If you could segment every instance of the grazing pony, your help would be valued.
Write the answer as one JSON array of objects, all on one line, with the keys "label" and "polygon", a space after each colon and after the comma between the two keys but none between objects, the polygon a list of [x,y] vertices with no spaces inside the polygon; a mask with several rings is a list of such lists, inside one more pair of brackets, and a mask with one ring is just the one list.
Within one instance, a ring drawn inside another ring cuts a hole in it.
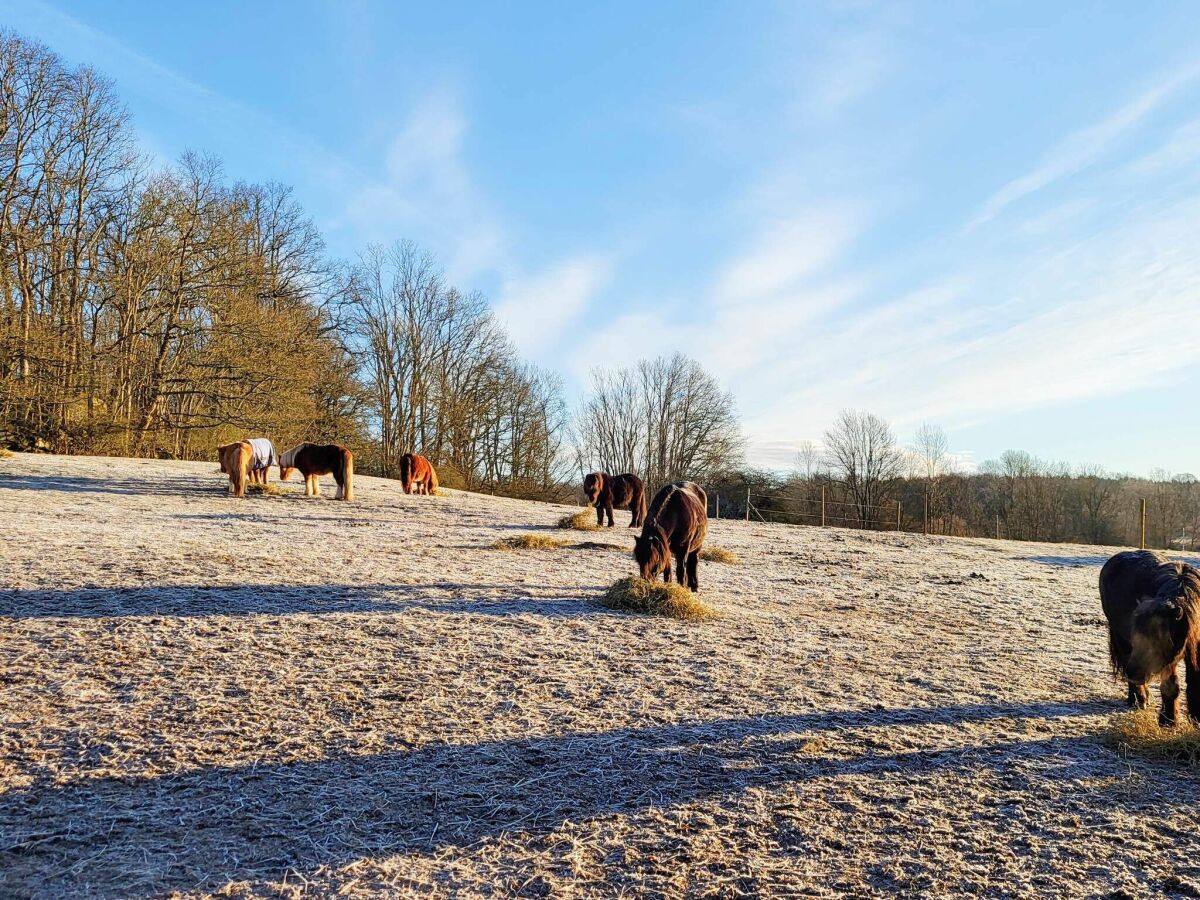
[{"label": "grazing pony", "polygon": [[614,508],[629,508],[632,514],[629,527],[639,527],[643,525],[646,517],[646,504],[644,483],[638,476],[629,473],[613,476],[603,472],[594,472],[585,476],[583,484],[584,492],[590,504],[596,508],[597,526],[603,526],[606,513],[609,527],[614,527],[613,512]]},{"label": "grazing pony", "polygon": [[1159,723],[1167,726],[1175,724],[1177,699],[1180,692],[1177,665],[1182,657],[1185,665],[1188,714],[1194,720],[1200,721],[1200,665],[1196,656],[1200,643],[1200,572],[1185,563],[1170,560],[1155,552],[1142,550],[1119,552],[1106,562],[1100,573],[1099,586],[1103,610],[1108,622],[1110,660],[1114,674],[1127,680],[1129,706],[1144,708],[1149,702],[1148,682],[1154,678],[1160,680],[1162,700]]},{"label": "grazing pony", "polygon": [[707,530],[707,499],[705,491],[693,482],[675,481],[663,487],[654,498],[648,511],[641,535],[635,539],[634,555],[642,578],[652,580],[662,573],[665,583],[671,580],[671,557],[675,557],[677,582],[694,592],[698,591],[698,555],[703,545]]},{"label": "grazing pony", "polygon": [[252,456],[249,473],[251,483],[268,484],[270,467],[278,464],[279,460],[273,443],[268,438],[254,438],[246,441],[252,447]]},{"label": "grazing pony", "polygon": [[281,481],[287,481],[295,470],[299,470],[306,482],[305,496],[320,496],[319,476],[332,474],[338,486],[335,498],[349,501],[353,500],[353,456],[350,450],[340,445],[333,444],[321,445],[305,442],[283,453],[279,460]]},{"label": "grazing pony", "polygon": [[248,441],[237,441],[224,445],[218,446],[217,450],[220,466],[220,472],[228,474],[230,483],[229,493],[236,497],[244,497],[254,449]]},{"label": "grazing pony", "polygon": [[419,454],[407,453],[400,458],[400,472],[403,488],[406,494],[412,494],[415,486],[416,494],[435,495],[439,484],[436,472],[434,468],[427,458]]}]

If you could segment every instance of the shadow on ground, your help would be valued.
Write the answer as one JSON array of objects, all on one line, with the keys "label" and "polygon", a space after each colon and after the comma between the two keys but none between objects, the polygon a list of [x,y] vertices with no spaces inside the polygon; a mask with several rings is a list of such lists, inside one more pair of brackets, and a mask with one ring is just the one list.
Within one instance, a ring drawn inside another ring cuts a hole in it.
[{"label": "shadow on ground", "polygon": [[368,757],[340,756],[310,762],[203,769],[153,778],[95,779],[63,785],[46,782],[7,793],[0,807],[0,894],[58,896],[81,890],[100,896],[149,897],[176,889],[209,890],[231,880],[266,880],[343,865],[363,857],[463,847],[508,832],[548,834],[566,821],[666,807],[785,782],[889,773],[917,776],[937,770],[1010,766],[1020,758],[1035,760],[1043,776],[1071,779],[1080,756],[1113,753],[1092,737],[1030,739],[957,749],[870,753],[848,758],[824,758],[807,754],[808,733],[900,725],[952,725],[1002,718],[1054,719],[1110,712],[1111,703],[1036,703],[903,709],[736,719],[462,745],[433,745]]}]

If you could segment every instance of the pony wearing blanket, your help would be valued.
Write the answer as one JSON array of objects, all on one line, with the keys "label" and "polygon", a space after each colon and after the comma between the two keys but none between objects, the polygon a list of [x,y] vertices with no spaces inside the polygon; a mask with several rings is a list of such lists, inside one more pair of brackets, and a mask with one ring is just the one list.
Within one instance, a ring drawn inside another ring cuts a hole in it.
[{"label": "pony wearing blanket", "polygon": [[436,494],[439,482],[434,468],[427,458],[418,454],[408,453],[400,458],[400,472],[403,488],[406,494],[412,494],[415,488],[417,494],[431,495]]},{"label": "pony wearing blanket", "polygon": [[297,469],[305,478],[305,496],[320,496],[319,477],[325,475],[332,474],[338,486],[335,498],[349,501],[353,499],[352,483],[353,477],[353,456],[350,450],[340,445],[333,444],[321,445],[306,442],[284,452],[279,459],[280,481],[287,481]]},{"label": "pony wearing blanket", "polygon": [[273,443],[268,438],[256,438],[245,441],[251,445],[253,455],[250,464],[249,474],[251,483],[267,484],[270,467],[278,464],[279,460]]},{"label": "pony wearing blanket", "polygon": [[225,445],[221,445],[217,449],[221,473],[228,474],[230,483],[229,493],[235,497],[244,497],[253,455],[253,449],[249,441],[237,441]]}]

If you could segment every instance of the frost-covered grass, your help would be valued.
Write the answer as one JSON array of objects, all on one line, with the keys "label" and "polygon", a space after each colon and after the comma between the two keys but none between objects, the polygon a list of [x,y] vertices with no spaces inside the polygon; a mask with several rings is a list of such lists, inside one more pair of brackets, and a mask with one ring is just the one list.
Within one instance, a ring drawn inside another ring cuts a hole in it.
[{"label": "frost-covered grass", "polygon": [[[231,498],[214,464],[19,454],[0,465],[0,518],[10,537],[0,553],[0,896],[203,897],[789,896],[1037,897],[1156,896],[1189,874],[1180,867],[1194,850],[1200,778],[1178,762],[1113,740],[1122,692],[1110,679],[1095,579],[1111,548],[1040,545],[713,520],[708,539],[744,560],[741,566],[700,563],[700,595],[721,617],[703,624],[615,612],[601,605],[606,588],[634,572],[631,528],[590,535],[553,530],[575,508],[448,491],[437,503],[404,494],[397,483],[356,474],[354,503],[337,502],[328,477],[321,496]],[[497,553],[491,544],[525,532],[581,541],[561,550]]]}]

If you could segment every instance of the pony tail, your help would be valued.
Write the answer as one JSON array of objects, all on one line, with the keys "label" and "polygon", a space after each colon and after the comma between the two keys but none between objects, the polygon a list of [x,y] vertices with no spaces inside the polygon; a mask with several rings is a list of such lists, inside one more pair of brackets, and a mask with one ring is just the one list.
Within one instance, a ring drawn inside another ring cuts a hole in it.
[{"label": "pony tail", "polygon": [[639,524],[644,524],[647,514],[646,490],[643,484],[639,484],[638,489],[637,505],[638,513],[638,520]]},{"label": "pony tail", "polygon": [[436,495],[438,490],[439,484],[437,473],[435,468],[430,464],[429,470],[428,491],[431,495]]},{"label": "pony tail", "polygon": [[400,460],[400,479],[404,490],[406,494],[411,493],[412,483],[412,455],[405,453]]},{"label": "pony tail", "polygon": [[353,453],[348,449],[343,449],[343,490],[342,499],[346,501],[353,501]]}]

